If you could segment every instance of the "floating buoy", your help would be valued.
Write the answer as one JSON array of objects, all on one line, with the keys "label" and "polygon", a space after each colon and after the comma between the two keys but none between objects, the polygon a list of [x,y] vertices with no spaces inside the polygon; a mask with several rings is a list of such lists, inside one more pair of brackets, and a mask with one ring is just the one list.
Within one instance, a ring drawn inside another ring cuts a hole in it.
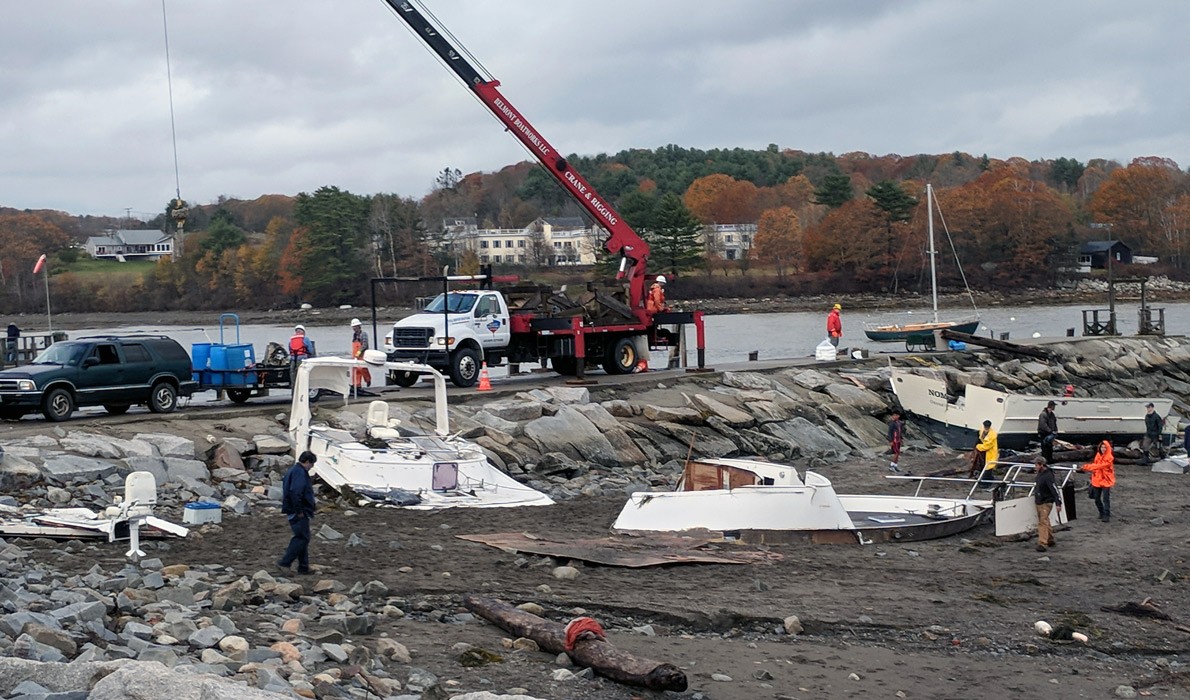
[{"label": "floating buoy", "polygon": [[1034,332],[1032,335],[1033,338],[1040,338],[1041,336],[1040,332]]},{"label": "floating buoy", "polygon": [[1034,628],[1037,634],[1044,637],[1048,637],[1052,631],[1052,627],[1048,622],[1042,621],[1037,621],[1034,626]]}]

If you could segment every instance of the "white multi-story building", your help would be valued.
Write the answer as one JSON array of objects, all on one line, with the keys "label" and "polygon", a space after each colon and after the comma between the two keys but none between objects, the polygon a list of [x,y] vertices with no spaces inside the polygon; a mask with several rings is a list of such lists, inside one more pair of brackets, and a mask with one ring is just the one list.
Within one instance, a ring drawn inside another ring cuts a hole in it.
[{"label": "white multi-story building", "polygon": [[549,266],[564,265],[589,265],[595,263],[598,235],[603,230],[588,228],[580,218],[539,218],[520,229],[480,229],[471,217],[458,217],[444,220],[442,246],[454,251],[473,250],[483,264],[491,264]]},{"label": "white multi-story building", "polygon": [[704,227],[706,251],[716,253],[719,257],[729,260],[738,260],[743,258],[752,247],[754,239],[759,226],[753,222],[743,224],[712,224]]}]

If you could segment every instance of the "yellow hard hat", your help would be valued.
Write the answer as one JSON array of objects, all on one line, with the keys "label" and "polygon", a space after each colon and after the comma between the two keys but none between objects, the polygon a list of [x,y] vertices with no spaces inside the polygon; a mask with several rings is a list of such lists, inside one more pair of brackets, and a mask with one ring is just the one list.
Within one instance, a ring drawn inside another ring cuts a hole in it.
[{"label": "yellow hard hat", "polygon": [[834,303],[833,309],[837,310],[841,310],[841,308],[842,308],[840,304],[836,303],[835,305]]}]

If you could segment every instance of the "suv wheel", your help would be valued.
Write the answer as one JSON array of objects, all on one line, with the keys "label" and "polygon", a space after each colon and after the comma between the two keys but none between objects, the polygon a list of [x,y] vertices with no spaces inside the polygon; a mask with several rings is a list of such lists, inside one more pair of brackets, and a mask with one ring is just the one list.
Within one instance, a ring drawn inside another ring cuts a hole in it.
[{"label": "suv wheel", "polygon": [[62,388],[55,388],[44,397],[42,412],[48,421],[59,422],[68,419],[75,409],[74,400],[70,392]]},{"label": "suv wheel", "polygon": [[167,382],[160,382],[153,386],[149,399],[148,406],[150,410],[155,413],[168,413],[174,411],[177,406],[177,393],[175,388]]}]

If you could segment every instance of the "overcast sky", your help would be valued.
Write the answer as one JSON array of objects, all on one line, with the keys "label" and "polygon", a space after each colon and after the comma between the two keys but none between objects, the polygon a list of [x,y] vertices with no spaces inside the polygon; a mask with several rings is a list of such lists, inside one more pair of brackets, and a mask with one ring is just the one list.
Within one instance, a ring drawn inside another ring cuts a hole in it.
[{"label": "overcast sky", "polygon": [[[1156,154],[1190,166],[1190,52],[1185,47],[1190,3],[1173,0],[815,1],[563,0],[431,0],[430,9],[501,84],[505,94],[562,153],[594,154],[664,146],[765,148],[768,144],[808,151],[932,154],[960,151],[997,158],[1109,158],[1122,162]],[[530,157],[380,0],[166,0],[182,197],[193,203],[301,192],[332,184],[360,194],[390,192],[421,198],[444,167],[488,172]],[[0,31],[0,206],[56,209],[78,214],[153,216],[175,193],[161,0],[45,0],[9,3]]]}]

